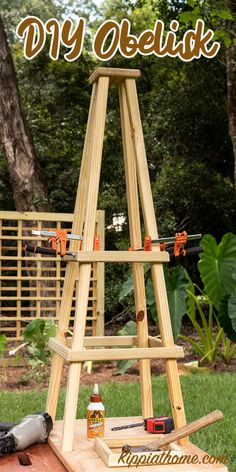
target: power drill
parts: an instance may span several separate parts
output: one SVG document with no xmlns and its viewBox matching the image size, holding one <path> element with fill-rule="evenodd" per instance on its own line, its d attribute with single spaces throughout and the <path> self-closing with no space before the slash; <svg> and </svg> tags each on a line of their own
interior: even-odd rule
<svg viewBox="0 0 236 472">
<path fill-rule="evenodd" d="M 35 443 L 42 442 L 46 441 L 53 427 L 52 417 L 47 413 L 35 413 L 37 414 L 28 415 L 24 417 L 22 421 L 18 424 L 13 424 L 5 423 L 5 431 L 0 433 L 0 457 L 5 455 L 13 452 L 22 450 Z M 4 424 L 2 424 L 1 431 L 4 427 Z"/>
</svg>

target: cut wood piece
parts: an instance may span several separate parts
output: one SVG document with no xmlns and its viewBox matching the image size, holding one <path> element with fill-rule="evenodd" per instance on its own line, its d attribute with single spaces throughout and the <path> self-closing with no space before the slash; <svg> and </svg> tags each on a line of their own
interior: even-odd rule
<svg viewBox="0 0 236 472">
<path fill-rule="evenodd" d="M 81 263 L 102 262 L 118 263 L 131 262 L 141 262 L 160 263 L 169 261 L 169 254 L 165 251 L 160 251 L 156 252 L 152 251 L 79 251 L 76 256 L 75 260 Z"/>
<path fill-rule="evenodd" d="M 111 77 L 111 78 L 116 80 L 116 83 L 118 83 L 125 80 L 126 78 L 130 78 L 134 79 L 139 78 L 141 74 L 140 70 L 136 69 L 122 69 L 114 68 L 102 67 L 98 67 L 94 72 L 89 78 L 89 83 L 92 84 L 99 79 L 99 77 L 105 76 L 106 77 Z"/>
</svg>

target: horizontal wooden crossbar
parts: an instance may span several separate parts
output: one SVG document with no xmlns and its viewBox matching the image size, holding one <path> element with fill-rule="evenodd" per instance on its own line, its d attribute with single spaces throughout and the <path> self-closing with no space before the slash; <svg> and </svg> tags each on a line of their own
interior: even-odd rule
<svg viewBox="0 0 236 472">
<path fill-rule="evenodd" d="M 116 263 L 123 262 L 140 262 L 161 263 L 169 261 L 169 254 L 164 251 L 79 251 L 76 255 L 75 260 L 81 263 L 91 262 L 112 262 Z M 65 256 L 63 260 L 68 260 Z"/>
<path fill-rule="evenodd" d="M 84 341 L 83 346 L 86 347 L 109 346 L 138 346 L 138 337 L 134 335 L 135 336 L 90 336 L 84 337 Z M 161 339 L 152 336 L 148 336 L 148 343 L 149 347 L 162 347 L 162 343 Z M 72 343 L 72 338 L 68 338 L 66 344 L 70 349 Z"/>
<path fill-rule="evenodd" d="M 71 362 L 98 361 L 102 360 L 107 361 L 111 360 L 146 359 L 162 358 L 163 359 L 173 359 L 180 358 L 184 357 L 184 355 L 182 347 L 176 346 L 170 347 L 140 348 L 136 347 L 129 349 L 120 348 L 96 349 L 86 349 L 75 351 L 70 349 L 61 342 L 55 338 L 51 338 L 49 341 L 49 346 L 52 350 L 56 352 L 67 361 Z"/>
</svg>

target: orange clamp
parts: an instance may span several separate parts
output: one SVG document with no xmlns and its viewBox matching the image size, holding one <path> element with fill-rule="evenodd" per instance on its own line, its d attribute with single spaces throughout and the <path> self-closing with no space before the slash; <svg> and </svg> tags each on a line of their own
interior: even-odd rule
<svg viewBox="0 0 236 472">
<path fill-rule="evenodd" d="M 145 236 L 144 241 L 144 251 L 151 251 L 152 247 L 151 248 L 152 242 L 151 237 L 149 236 Z"/>
<path fill-rule="evenodd" d="M 94 251 L 96 251 L 100 250 L 100 236 L 95 234 L 94 239 Z"/>
<path fill-rule="evenodd" d="M 50 236 L 48 239 L 51 244 L 51 248 L 56 250 L 56 254 L 58 255 L 59 251 L 61 256 L 64 256 L 66 253 L 67 232 L 67 230 L 60 229 L 56 229 L 56 231 L 54 229 L 50 229 L 50 231 L 54 232 L 55 231 L 56 235 L 54 236 Z"/>
<path fill-rule="evenodd" d="M 56 232 L 57 243 L 60 245 L 60 255 L 63 256 L 66 254 L 66 250 L 67 234 L 67 230 L 59 229 L 57 229 Z"/>
<path fill-rule="evenodd" d="M 177 233 L 175 234 L 174 253 L 174 254 L 177 258 L 180 254 L 184 256 L 186 255 L 186 251 L 184 249 L 184 245 L 186 244 L 187 240 L 187 233 L 188 232 L 184 231 L 181 233 Z"/>
<path fill-rule="evenodd" d="M 51 248 L 56 250 L 57 252 L 57 240 L 56 236 L 50 236 L 49 235 L 48 240 L 51 246 Z M 49 231 L 54 232 L 55 230 L 51 228 L 50 227 Z"/>
</svg>

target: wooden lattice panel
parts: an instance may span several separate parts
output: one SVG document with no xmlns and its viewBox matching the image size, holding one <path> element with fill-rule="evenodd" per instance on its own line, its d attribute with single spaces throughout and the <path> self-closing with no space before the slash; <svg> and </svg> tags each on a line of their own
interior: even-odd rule
<svg viewBox="0 0 236 472">
<path fill-rule="evenodd" d="M 20 340 L 22 331 L 28 322 L 35 318 L 52 318 L 56 320 L 58 316 L 65 272 L 66 263 L 59 257 L 55 258 L 38 254 L 24 253 L 22 249 L 26 243 L 32 244 L 43 245 L 47 244 L 46 238 L 33 236 L 31 230 L 47 230 L 51 228 L 62 228 L 70 231 L 74 214 L 2 212 L 0 214 L 0 327 L 1 333 L 5 333 L 10 340 Z M 87 316 L 87 330 L 94 335 L 103 334 L 104 326 L 104 268 L 102 263 L 94 263 L 92 267 Z M 104 249 L 104 211 L 97 211 L 96 233 L 100 235 L 101 249 Z M 75 305 L 75 292 L 74 290 L 69 327 L 73 328 L 73 324 Z"/>
</svg>

